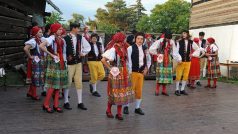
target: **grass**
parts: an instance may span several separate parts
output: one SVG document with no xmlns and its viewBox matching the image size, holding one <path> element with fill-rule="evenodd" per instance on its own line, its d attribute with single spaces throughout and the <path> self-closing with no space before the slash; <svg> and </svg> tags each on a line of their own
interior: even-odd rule
<svg viewBox="0 0 238 134">
<path fill-rule="evenodd" d="M 233 84 L 237 84 L 238 86 L 238 78 L 231 78 L 227 79 L 227 77 L 222 77 L 217 80 L 220 82 L 229 83 Z"/>
</svg>

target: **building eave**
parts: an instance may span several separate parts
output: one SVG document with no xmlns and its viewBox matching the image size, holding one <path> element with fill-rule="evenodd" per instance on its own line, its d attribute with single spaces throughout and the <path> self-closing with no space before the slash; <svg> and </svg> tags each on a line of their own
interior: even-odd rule
<svg viewBox="0 0 238 134">
<path fill-rule="evenodd" d="M 57 11 L 61 14 L 63 14 L 61 10 L 58 8 L 60 7 L 58 7 L 50 0 L 46 0 L 46 2 L 50 5 Z"/>
</svg>

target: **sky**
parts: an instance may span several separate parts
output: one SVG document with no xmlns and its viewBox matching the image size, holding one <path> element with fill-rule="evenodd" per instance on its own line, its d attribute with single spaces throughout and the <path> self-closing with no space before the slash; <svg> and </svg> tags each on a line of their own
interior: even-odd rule
<svg viewBox="0 0 238 134">
<path fill-rule="evenodd" d="M 78 13 L 84 16 L 86 19 L 90 17 L 92 19 L 96 18 L 93 16 L 96 14 L 96 10 L 99 8 L 105 8 L 104 5 L 108 2 L 113 1 L 111 0 L 50 0 L 57 6 L 58 6 L 63 13 L 62 16 L 66 21 L 72 18 L 72 16 L 71 18 L 72 13 Z M 144 13 L 149 14 L 150 14 L 150 12 L 154 7 L 157 4 L 161 4 L 167 1 L 168 0 L 142 0 L 142 3 L 147 11 Z M 125 0 L 128 6 L 136 3 L 136 0 Z M 54 10 L 51 6 L 47 4 L 46 9 L 47 12 L 50 12 Z M 192 0 L 185 0 L 190 2 Z"/>
</svg>

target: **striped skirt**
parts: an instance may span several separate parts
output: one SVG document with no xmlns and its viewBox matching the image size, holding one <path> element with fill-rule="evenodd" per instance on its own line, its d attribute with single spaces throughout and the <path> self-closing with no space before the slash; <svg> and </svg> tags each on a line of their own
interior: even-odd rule
<svg viewBox="0 0 238 134">
<path fill-rule="evenodd" d="M 125 86 L 125 80 L 123 76 L 123 75 L 120 74 L 116 77 L 114 77 L 110 74 L 109 73 L 108 80 L 108 102 L 113 105 L 126 105 L 124 104 L 132 103 L 134 100 L 135 94 L 132 88 L 131 81 L 131 79 L 128 75 L 128 84 L 129 85 Z"/>
<path fill-rule="evenodd" d="M 169 67 L 164 67 L 163 63 L 157 63 L 156 74 L 156 82 L 160 84 L 169 84 L 173 83 L 173 67 L 171 62 L 168 66 Z"/>
<path fill-rule="evenodd" d="M 38 87 L 41 86 L 45 85 L 44 84 L 45 72 L 45 64 L 44 60 L 40 60 L 37 64 L 34 60 L 32 60 L 31 69 L 32 67 L 31 74 L 31 84 Z"/>
<path fill-rule="evenodd" d="M 49 56 L 47 56 L 47 65 L 45 79 L 45 87 L 50 88 L 56 89 L 60 89 L 67 88 L 68 86 L 68 74 L 66 66 L 66 61 L 65 63 L 65 67 L 62 71 L 60 68 L 60 63 L 55 63 L 53 59 Z"/>
<path fill-rule="evenodd" d="M 220 68 L 219 59 L 217 57 L 213 57 L 211 61 L 207 60 L 206 71 L 206 77 L 209 79 L 219 78 L 221 75 Z"/>
</svg>

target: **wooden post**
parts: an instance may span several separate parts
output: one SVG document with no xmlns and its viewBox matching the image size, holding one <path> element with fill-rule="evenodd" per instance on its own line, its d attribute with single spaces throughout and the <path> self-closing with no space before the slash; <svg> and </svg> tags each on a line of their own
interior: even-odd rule
<svg viewBox="0 0 238 134">
<path fill-rule="evenodd" d="M 229 60 L 227 60 L 227 80 L 228 80 L 230 76 L 229 69 L 230 69 L 229 66 Z"/>
</svg>

